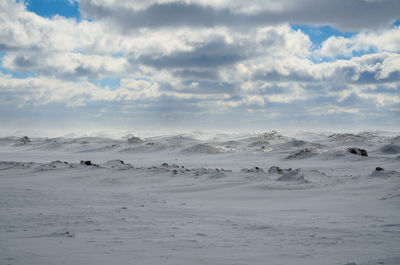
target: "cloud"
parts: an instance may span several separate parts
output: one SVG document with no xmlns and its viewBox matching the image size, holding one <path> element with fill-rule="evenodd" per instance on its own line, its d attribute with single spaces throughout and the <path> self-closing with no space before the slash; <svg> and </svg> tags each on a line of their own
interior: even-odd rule
<svg viewBox="0 0 400 265">
<path fill-rule="evenodd" d="M 352 107 L 345 107 L 333 105 L 328 105 L 326 106 L 319 106 L 314 108 L 310 108 L 308 111 L 308 114 L 312 115 L 321 116 L 328 116 L 334 114 L 353 114 L 357 115 L 360 113 L 360 109 Z"/>
<path fill-rule="evenodd" d="M 0 93 L 2 100 L 0 102 L 4 104 L 16 104 L 22 107 L 25 105 L 44 105 L 52 103 L 57 103 L 64 104 L 69 107 L 76 107 L 85 106 L 87 103 L 105 101 L 112 102 L 130 102 L 138 100 L 149 99 L 160 97 L 159 84 L 152 81 L 124 79 L 121 80 L 121 85 L 118 89 L 114 90 L 99 87 L 89 82 L 85 81 L 78 82 L 64 81 L 57 79 L 51 78 L 33 77 L 21 79 L 4 75 L 0 77 Z"/>
<path fill-rule="evenodd" d="M 332 36 L 322 43 L 320 50 L 317 53 L 318 55 L 327 57 L 346 56 L 351 56 L 355 52 L 385 52 L 400 53 L 400 26 L 393 27 L 394 28 L 377 32 L 361 32 L 350 38 Z"/>
<path fill-rule="evenodd" d="M 245 50 L 236 44 L 231 44 L 227 43 L 222 39 L 216 39 L 207 42 L 207 43 L 196 46 L 190 51 L 177 51 L 171 54 L 165 55 L 155 55 L 157 54 L 139 56 L 138 61 L 143 64 L 151 66 L 155 68 L 181 68 L 192 67 L 201 68 L 216 67 L 226 65 L 234 64 L 242 60 L 246 59 L 246 55 L 244 54 Z"/>
<path fill-rule="evenodd" d="M 91 55 L 76 53 L 46 53 L 42 55 L 41 53 L 17 52 L 19 53 L 9 53 L 3 57 L 2 65 L 8 69 L 14 71 L 27 71 L 37 73 L 35 74 L 66 79 L 101 79 L 105 77 L 112 77 L 125 75 L 129 71 L 133 69 L 125 58 L 117 58 L 110 56 Z"/>
<path fill-rule="evenodd" d="M 332 83 L 338 86 L 349 84 L 370 84 L 399 82 L 400 78 L 399 73 L 400 69 L 399 65 L 400 55 L 395 53 L 377 53 L 375 54 L 368 54 L 358 57 L 354 57 L 347 60 L 337 60 L 332 62 L 316 63 L 307 58 L 299 58 L 289 56 L 282 58 L 269 58 L 267 62 L 253 64 L 243 66 L 248 68 L 247 75 L 249 79 L 255 80 L 259 80 L 267 82 L 283 82 L 318 83 L 324 82 L 326 86 Z"/>
<path fill-rule="evenodd" d="M 392 117 L 392 110 L 399 108 L 400 68 L 400 53 L 399 27 L 379 29 L 392 21 L 398 4 L 390 0 L 370 1 L 357 0 L 343 1 L 331 1 L 257 0 L 249 2 L 225 0 L 145 1 L 81 0 L 79 4 L 82 12 L 93 19 L 78 21 L 61 17 L 44 18 L 26 10 L 22 3 L 9 0 L 0 1 L 0 110 L 15 105 L 22 110 L 35 110 L 54 105 L 81 113 L 92 109 L 97 116 L 96 108 L 122 114 L 126 117 L 141 115 L 177 120 L 181 118 L 192 120 L 195 114 L 201 124 L 207 117 L 212 120 L 225 120 L 232 115 L 244 117 L 248 122 L 279 118 L 286 121 L 300 117 L 316 117 L 318 112 L 325 113 L 320 117 L 348 115 L 359 117 L 378 114 L 384 117 Z M 323 24 L 349 29 L 366 29 L 348 37 L 332 36 L 316 48 L 306 33 L 292 28 L 287 22 Z M 107 86 L 105 79 L 116 79 L 118 84 L 111 87 Z M 374 10 L 371 21 L 367 21 L 366 16 Z M 351 15 L 357 6 L 359 15 Z"/>
<path fill-rule="evenodd" d="M 111 21 L 125 30 L 137 28 L 151 28 L 184 26 L 191 27 L 206 27 L 225 26 L 232 27 L 274 25 L 286 23 L 324 25 L 329 24 L 335 27 L 345 30 L 375 29 L 387 26 L 397 19 L 400 8 L 400 2 L 396 0 L 367 1 L 363 0 L 340 0 L 336 1 L 324 0 L 307 0 L 303 1 L 285 0 L 278 4 L 274 1 L 253 1 L 250 5 L 236 1 L 150 1 L 146 4 L 137 5 L 137 1 L 120 4 L 119 1 L 99 0 L 80 0 L 80 9 L 82 14 L 93 19 L 103 19 Z"/>
<path fill-rule="evenodd" d="M 265 103 L 263 98 L 259 96 L 247 96 L 241 101 L 245 104 L 248 105 L 254 105 L 263 106 Z"/>
</svg>

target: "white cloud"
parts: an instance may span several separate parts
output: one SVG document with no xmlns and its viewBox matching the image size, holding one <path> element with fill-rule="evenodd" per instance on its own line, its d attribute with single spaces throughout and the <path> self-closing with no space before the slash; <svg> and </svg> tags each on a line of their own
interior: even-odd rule
<svg viewBox="0 0 400 265">
<path fill-rule="evenodd" d="M 159 85 L 155 82 L 140 80 L 132 80 L 122 79 L 120 88 L 113 90 L 105 88 L 101 88 L 89 82 L 83 81 L 78 82 L 64 81 L 58 79 L 48 78 L 28 78 L 20 79 L 7 76 L 0 76 L 0 94 L 2 99 L 6 99 L 1 103 L 14 103 L 23 106 L 27 104 L 34 105 L 44 105 L 50 103 L 59 103 L 64 104 L 70 107 L 76 107 L 83 106 L 90 102 L 109 101 L 134 101 L 140 99 L 150 99 L 160 96 Z"/>
<path fill-rule="evenodd" d="M 363 32 L 359 33 L 354 36 L 349 38 L 332 36 L 322 43 L 321 48 L 315 53 L 318 55 L 327 57 L 346 56 L 351 56 L 352 52 L 367 52 L 371 51 L 380 52 L 389 52 L 396 53 L 400 52 L 400 25 L 391 29 L 377 32 Z"/>
<path fill-rule="evenodd" d="M 252 95 L 254 96 L 246 96 L 242 101 L 244 104 L 249 105 L 254 105 L 263 106 L 265 104 L 264 99 L 260 96 Z"/>
<path fill-rule="evenodd" d="M 286 104 L 291 103 L 295 101 L 304 101 L 313 97 L 313 95 L 309 94 L 305 89 L 298 85 L 297 85 L 290 87 L 287 92 L 276 94 L 268 94 L 264 97 L 270 102 L 275 103 L 284 103 Z"/>
<path fill-rule="evenodd" d="M 380 93 L 367 93 L 361 92 L 357 94 L 361 99 L 365 99 L 374 101 L 376 102 L 378 107 L 383 107 L 392 105 L 400 103 L 400 96 L 396 95 Z"/>
<path fill-rule="evenodd" d="M 319 116 L 325 115 L 344 114 L 353 114 L 357 115 L 361 112 L 360 111 L 358 108 L 346 107 L 338 106 L 330 104 L 325 106 L 320 106 L 311 108 L 308 110 L 308 114 Z"/>
<path fill-rule="evenodd" d="M 352 51 L 352 47 L 353 45 L 351 40 L 347 38 L 341 37 L 343 36 L 335 37 L 337 36 L 333 36 L 324 41 L 323 43 L 320 50 L 316 54 L 328 57 L 334 57 L 338 55 L 341 55 L 350 56 Z"/>
</svg>

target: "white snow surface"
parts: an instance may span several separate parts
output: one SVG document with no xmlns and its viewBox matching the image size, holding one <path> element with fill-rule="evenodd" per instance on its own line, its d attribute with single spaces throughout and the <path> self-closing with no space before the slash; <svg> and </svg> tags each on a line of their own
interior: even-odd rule
<svg viewBox="0 0 400 265">
<path fill-rule="evenodd" d="M 168 135 L 126 135 L 120 138 L 107 135 L 69 135 L 54 138 L 25 135 L 0 137 L 0 264 L 175 264 L 292 264 L 345 265 L 400 264 L 400 133 L 374 132 L 349 133 L 305 132 L 287 134 L 272 132 L 241 134 L 218 133 L 212 134 L 199 132 Z M 365 157 L 349 153 L 347 148 L 364 148 L 369 154 Z"/>
</svg>

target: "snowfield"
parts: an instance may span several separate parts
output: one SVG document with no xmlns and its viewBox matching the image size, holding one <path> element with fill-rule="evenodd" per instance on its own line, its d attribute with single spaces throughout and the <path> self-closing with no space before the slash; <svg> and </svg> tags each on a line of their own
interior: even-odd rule
<svg viewBox="0 0 400 265">
<path fill-rule="evenodd" d="M 304 132 L 288 135 L 273 132 L 242 134 L 208 134 L 197 132 L 177 135 L 145 136 L 129 135 L 117 138 L 104 135 L 81 136 L 73 135 L 55 138 L 12 136 L 0 137 L 0 264 L 200 264 L 288 264 L 347 265 L 400 264 L 400 133 L 372 132 L 335 134 L 331 133 Z"/>
</svg>

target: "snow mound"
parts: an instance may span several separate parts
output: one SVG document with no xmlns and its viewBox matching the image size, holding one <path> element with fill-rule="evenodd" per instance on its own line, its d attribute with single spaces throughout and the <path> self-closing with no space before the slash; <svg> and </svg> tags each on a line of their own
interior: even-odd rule
<svg viewBox="0 0 400 265">
<path fill-rule="evenodd" d="M 283 174 L 283 170 L 280 168 L 276 166 L 273 166 L 268 169 L 268 173 L 273 174 Z"/>
<path fill-rule="evenodd" d="M 57 160 L 46 164 L 42 164 L 40 167 L 41 170 L 45 170 L 60 169 L 70 168 L 73 166 L 67 162 L 63 162 L 59 160 Z"/>
<path fill-rule="evenodd" d="M 277 166 L 273 166 L 269 168 L 268 171 L 269 174 L 284 174 L 286 172 L 291 172 L 292 170 L 291 168 L 283 169 Z"/>
<path fill-rule="evenodd" d="M 156 138 L 152 139 L 153 141 L 166 147 L 167 148 L 174 149 L 179 148 L 183 148 L 187 147 L 196 143 L 198 143 L 198 141 L 190 137 L 182 135 L 177 135 L 175 136 L 171 136 L 159 138 Z"/>
<path fill-rule="evenodd" d="M 38 142 L 35 146 L 30 149 L 35 150 L 60 150 L 60 149 L 65 147 L 65 143 L 62 142 L 61 139 L 52 138 L 48 138 Z"/>
<path fill-rule="evenodd" d="M 103 167 L 113 169 L 121 170 L 125 170 L 135 168 L 130 164 L 128 164 L 124 163 L 124 161 L 117 159 L 115 160 L 111 160 L 102 165 Z"/>
<path fill-rule="evenodd" d="M 391 144 L 400 144 L 400 136 L 395 136 L 397 137 L 393 137 L 390 141 Z"/>
<path fill-rule="evenodd" d="M 306 183 L 307 181 L 305 179 L 303 174 L 298 171 L 290 171 L 286 173 L 285 173 L 276 180 L 278 181 L 282 181 L 299 182 Z"/>
<path fill-rule="evenodd" d="M 274 144 L 280 144 L 289 141 L 288 137 L 282 135 L 275 131 L 270 131 L 272 132 L 266 132 L 260 135 L 246 139 L 250 142 L 249 146 L 252 147 L 256 147 Z"/>
<path fill-rule="evenodd" d="M 132 136 L 128 138 L 127 141 L 128 144 L 135 144 L 144 142 L 141 138 L 134 136 Z"/>
<path fill-rule="evenodd" d="M 310 144 L 308 142 L 301 140 L 295 139 L 293 139 L 279 146 L 282 148 L 285 148 L 300 147 Z"/>
<path fill-rule="evenodd" d="M 241 172 L 242 173 L 260 173 L 264 174 L 265 173 L 263 169 L 258 167 L 254 167 L 252 168 L 247 168 L 241 169 L 240 173 Z"/>
<path fill-rule="evenodd" d="M 377 167 L 371 174 L 370 176 L 373 177 L 385 178 L 394 177 L 400 177 L 400 172 L 395 171 L 391 170 L 384 170 L 383 168 L 379 167 Z"/>
<path fill-rule="evenodd" d="M 328 136 L 328 140 L 332 143 L 338 145 L 352 145 L 366 143 L 364 142 L 368 141 L 368 137 L 366 137 L 366 135 L 361 134 L 341 133 L 336 133 L 338 134 L 333 134 Z"/>
<path fill-rule="evenodd" d="M 225 177 L 227 172 L 231 172 L 233 171 L 222 169 L 217 169 L 219 168 L 213 169 L 199 168 L 197 169 L 193 169 L 195 177 L 196 176 L 206 176 L 212 179 L 217 179 Z"/>
<path fill-rule="evenodd" d="M 194 153 L 212 154 L 222 153 L 221 152 L 223 151 L 220 149 L 207 144 L 198 144 L 184 149 L 183 152 Z"/>
<path fill-rule="evenodd" d="M 389 144 L 387 145 L 386 145 L 380 148 L 380 151 L 386 154 L 400 154 L 400 146 L 398 145 L 393 144 Z"/>
<path fill-rule="evenodd" d="M 29 137 L 25 136 L 21 138 L 16 140 L 15 145 L 17 146 L 21 146 L 26 145 L 30 143 L 31 143 L 31 141 Z"/>
<path fill-rule="evenodd" d="M 23 162 L 5 161 L 0 161 L 0 170 L 15 169 L 24 169 L 31 168 L 36 164 L 33 162 Z"/>
<path fill-rule="evenodd" d="M 317 150 L 313 149 L 306 148 L 298 151 L 292 154 L 285 158 L 288 159 L 304 159 L 312 157 L 317 155 L 318 154 Z"/>
</svg>

